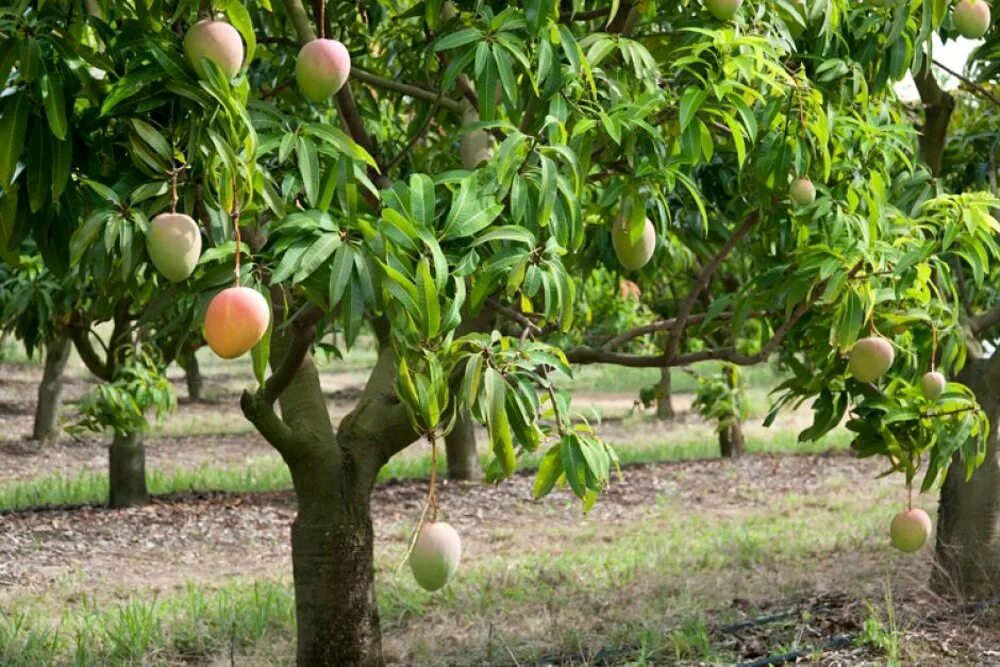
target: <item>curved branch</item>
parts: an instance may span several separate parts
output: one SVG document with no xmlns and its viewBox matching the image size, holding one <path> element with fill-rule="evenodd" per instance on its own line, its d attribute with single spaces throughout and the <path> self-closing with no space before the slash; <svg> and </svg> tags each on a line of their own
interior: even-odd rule
<svg viewBox="0 0 1000 667">
<path fill-rule="evenodd" d="M 757 221 L 759 217 L 758 211 L 753 211 L 747 216 L 742 224 L 734 232 L 718 252 L 703 268 L 687 296 L 680 307 L 669 337 L 668 342 L 663 356 L 668 360 L 676 357 L 679 343 L 687 323 L 702 291 L 708 286 L 715 273 L 736 245 L 742 240 Z"/>
<path fill-rule="evenodd" d="M 453 113 L 461 115 L 462 107 L 458 101 L 445 97 L 438 91 L 429 90 L 419 86 L 399 81 L 390 80 L 366 71 L 352 65 L 351 76 L 374 87 L 399 93 L 417 99 L 434 103 L 439 103 L 441 107 Z"/>
<path fill-rule="evenodd" d="M 969 329 L 973 335 L 978 335 L 1000 324 L 1000 306 L 997 306 L 992 309 L 969 318 Z"/>
<path fill-rule="evenodd" d="M 987 99 L 995 105 L 1000 107 L 1000 99 L 983 86 L 947 66 L 935 59 L 932 59 L 932 63 L 937 67 L 960 80 L 978 94 Z"/>
<path fill-rule="evenodd" d="M 112 381 L 112 376 L 107 361 L 102 361 L 93 346 L 90 340 L 91 331 L 88 326 L 70 326 L 68 329 L 72 340 L 82 361 L 91 373 L 98 378 L 105 381 Z"/>
<path fill-rule="evenodd" d="M 279 365 L 265 382 L 259 395 L 269 406 L 273 404 L 289 384 L 295 375 L 309 351 L 315 338 L 316 325 L 323 316 L 323 311 L 317 306 L 310 304 L 300 316 L 292 321 L 290 325 L 293 329 L 292 340 L 284 357 Z"/>
</svg>

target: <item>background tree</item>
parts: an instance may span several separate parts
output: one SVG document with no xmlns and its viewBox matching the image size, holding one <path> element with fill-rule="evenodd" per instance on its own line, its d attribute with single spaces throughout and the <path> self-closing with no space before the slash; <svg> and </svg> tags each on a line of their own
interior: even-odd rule
<svg viewBox="0 0 1000 667">
<path fill-rule="evenodd" d="M 0 330 L 11 333 L 21 342 L 29 359 L 37 351 L 44 360 L 43 374 L 38 387 L 32 434 L 33 440 L 45 440 L 58 435 L 64 370 L 69 357 L 71 343 L 67 327 L 72 310 L 73 297 L 66 282 L 58 280 L 45 267 L 40 257 L 34 254 L 16 258 L 15 266 L 7 268 L 0 259 L 0 293 L 4 294 L 0 307 Z"/>
<path fill-rule="evenodd" d="M 312 17 L 298 1 L 198 4 L 88 2 L 89 16 L 62 2 L 0 15 L 0 62 L 11 72 L 0 118 L 3 233 L 8 248 L 42 236 L 46 264 L 79 269 L 78 286 L 94 290 L 95 310 L 76 330 L 81 357 L 107 376 L 93 426 L 124 417 L 101 408 L 120 397 L 141 395 L 161 404 L 158 377 L 217 289 L 233 284 L 268 294 L 271 326 L 251 350 L 258 387 L 242 394 L 242 411 L 288 463 L 299 507 L 291 534 L 300 664 L 379 664 L 382 644 L 374 595 L 370 495 L 377 473 L 390 457 L 418 441 L 435 450 L 463 410 L 486 427 L 489 439 L 488 481 L 512 475 L 518 454 L 545 448 L 534 488 L 539 497 L 564 484 L 590 508 L 610 478 L 616 455 L 585 422 L 571 420 L 569 399 L 553 385 L 552 376 L 572 373 L 568 362 L 663 368 L 711 360 L 751 366 L 777 354 L 793 371 L 776 408 L 813 399 L 817 420 L 803 437 L 818 438 L 851 411 L 860 453 L 884 455 L 909 485 L 921 470 L 925 489 L 936 484 L 959 449 L 968 475 L 982 459 L 987 425 L 969 390 L 954 382 L 937 401 L 921 395 L 918 379 L 934 362 L 951 374 L 963 365 L 965 340 L 952 294 L 956 277 L 941 252 L 952 252 L 981 286 L 996 248 L 988 195 L 937 195 L 915 157 L 915 136 L 884 91 L 922 58 L 921 45 L 944 18 L 938 2 L 879 9 L 844 0 L 816 3 L 804 17 L 793 3 L 751 2 L 727 21 L 715 20 L 698 2 L 569 4 L 546 2 L 371 3 L 315 2 Z M 624 263 L 638 284 L 657 269 L 657 259 L 638 270 L 637 256 L 669 257 L 678 251 L 697 259 L 679 281 L 676 311 L 593 344 L 574 327 L 577 282 Z M 351 347 L 367 321 L 378 343 L 378 359 L 355 408 L 333 429 L 311 353 L 315 345 Z M 150 265 L 144 248 L 153 216 L 170 208 L 198 219 L 208 249 L 190 280 L 170 287 Z M 326 104 L 316 72 L 290 86 L 300 47 L 318 36 L 341 39 L 354 60 L 350 80 Z M 859 337 L 878 330 L 892 337 L 901 357 L 885 385 L 855 380 L 843 357 Z M 211 59 L 182 56 L 182 36 L 214 9 L 222 11 L 246 47 L 237 66 L 231 31 Z M 497 148 L 470 170 L 461 163 L 461 135 L 486 131 Z M 56 151 L 67 184 L 59 196 L 41 185 L 52 172 L 23 138 Z M 108 319 L 116 324 L 106 359 L 92 354 L 88 325 Z M 815 202 L 788 202 L 788 181 L 807 175 L 819 185 Z M 656 353 L 623 352 L 623 346 L 655 333 L 667 338 Z M 224 318 L 211 322 L 227 345 L 245 332 Z M 432 478 L 425 513 L 440 528 Z M 646 246 L 616 258 L 623 241 Z"/>
<path fill-rule="evenodd" d="M 723 458 L 735 458 L 746 453 L 746 445 L 742 426 L 748 415 L 748 410 L 745 386 L 739 367 L 726 363 L 715 373 L 697 375 L 698 386 L 692 407 L 704 418 L 716 422 L 720 448 L 720 453 Z"/>
<path fill-rule="evenodd" d="M 946 69 L 932 61 L 916 77 L 924 113 L 921 138 L 921 155 L 937 178 L 935 185 L 941 191 L 989 190 L 997 194 L 996 132 L 1000 101 L 990 85 L 997 72 L 995 31 L 991 31 L 986 42 L 973 53 L 969 65 L 972 79 Z M 984 464 L 967 480 L 957 469 L 950 471 L 942 488 L 937 537 L 937 569 L 935 582 L 938 589 L 972 597 L 996 596 L 1000 591 L 1000 452 L 996 427 L 992 428 Z M 966 332 L 969 361 L 958 378 L 971 388 L 994 426 L 1000 419 L 1000 406 L 995 398 L 1000 394 L 1000 355 L 996 352 L 1000 334 L 1000 303 L 997 290 L 1000 280 L 994 269 L 981 285 L 954 253 L 947 258 L 957 271 L 957 300 Z M 960 76 L 966 83 L 965 91 L 955 94 L 943 90 L 937 78 L 948 74 Z"/>
</svg>

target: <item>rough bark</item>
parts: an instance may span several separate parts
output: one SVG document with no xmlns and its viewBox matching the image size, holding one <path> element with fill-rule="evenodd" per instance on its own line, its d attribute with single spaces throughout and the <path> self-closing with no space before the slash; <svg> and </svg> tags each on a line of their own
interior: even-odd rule
<svg viewBox="0 0 1000 667">
<path fill-rule="evenodd" d="M 297 664 L 301 666 L 382 665 L 380 627 L 374 587 L 373 532 L 368 500 L 371 484 L 353 473 L 351 464 L 346 468 L 334 466 L 332 457 L 321 451 L 295 458 L 290 466 L 300 507 L 291 531 L 297 626 Z"/>
<path fill-rule="evenodd" d="M 457 417 L 453 430 L 445 438 L 447 460 L 448 478 L 456 480 L 475 481 L 482 477 L 482 468 L 478 458 L 474 419 L 466 411 Z"/>
<path fill-rule="evenodd" d="M 962 598 L 985 598 L 1000 595 L 1000 433 L 996 426 L 1000 421 L 1000 356 L 995 355 L 993 359 L 971 359 L 957 379 L 974 390 L 978 401 L 989 417 L 991 428 L 985 460 L 969 480 L 965 480 L 965 467 L 956 455 L 940 493 L 936 550 L 937 566 L 931 583 L 938 592 Z"/>
<path fill-rule="evenodd" d="M 745 452 L 745 440 L 741 421 L 735 420 L 726 425 L 718 431 L 719 435 L 720 453 L 723 458 L 734 458 L 742 456 Z"/>
<path fill-rule="evenodd" d="M 116 432 L 109 450 L 109 505 L 113 508 L 121 508 L 148 504 L 149 496 L 146 485 L 145 466 L 145 455 L 141 432 Z"/>
<path fill-rule="evenodd" d="M 929 61 L 925 59 L 924 67 L 914 74 L 914 80 L 924 106 L 925 116 L 919 141 L 920 155 L 934 175 L 940 174 L 948 125 L 956 104 L 953 96 L 939 86 L 933 74 Z"/>
<path fill-rule="evenodd" d="M 657 386 L 657 390 L 656 394 L 657 404 L 656 414 L 658 419 L 663 420 L 673 420 L 676 415 L 672 402 L 671 379 L 671 369 L 667 367 L 660 368 L 660 380 Z"/>
<path fill-rule="evenodd" d="M 46 348 L 44 369 L 42 379 L 38 387 L 32 438 L 36 440 L 45 440 L 57 434 L 57 424 L 61 405 L 62 377 L 71 347 L 71 343 L 69 337 L 59 337 L 50 343 Z"/>
<path fill-rule="evenodd" d="M 203 380 L 200 371 L 200 367 L 195 351 L 179 356 L 178 363 L 185 372 L 188 400 L 193 403 L 200 403 L 202 399 Z"/>
</svg>

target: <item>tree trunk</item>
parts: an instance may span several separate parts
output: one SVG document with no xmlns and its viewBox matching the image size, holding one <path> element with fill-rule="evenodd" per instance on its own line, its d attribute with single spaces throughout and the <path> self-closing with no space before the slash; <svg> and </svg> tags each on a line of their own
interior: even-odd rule
<svg viewBox="0 0 1000 667">
<path fill-rule="evenodd" d="M 735 458 L 741 456 L 745 453 L 745 440 L 742 428 L 742 423 L 738 420 L 733 420 L 718 431 L 719 435 L 720 453 L 723 458 Z"/>
<path fill-rule="evenodd" d="M 291 530 L 297 625 L 297 664 L 301 666 L 382 665 L 380 626 L 374 586 L 373 528 L 369 508 L 370 481 L 337 464 L 338 452 L 331 448 L 311 450 L 289 463 L 300 508 Z"/>
<path fill-rule="evenodd" d="M 200 403 L 202 399 L 202 394 L 203 382 L 199 364 L 195 350 L 183 355 L 178 358 L 178 364 L 185 372 L 188 398 L 190 403 Z"/>
<path fill-rule="evenodd" d="M 474 421 L 468 413 L 464 411 L 457 417 L 453 430 L 445 437 L 448 474 L 449 479 L 472 481 L 480 479 L 482 475 L 482 470 L 478 456 Z"/>
<path fill-rule="evenodd" d="M 70 339 L 66 337 L 58 337 L 46 347 L 44 369 L 42 379 L 38 387 L 37 398 L 32 438 L 36 440 L 44 440 L 57 434 L 57 423 L 61 405 L 62 377 L 71 347 Z"/>
<path fill-rule="evenodd" d="M 661 420 L 673 420 L 676 414 L 672 404 L 671 377 L 671 370 L 668 366 L 660 369 L 660 380 L 657 386 L 656 398 L 657 400 L 657 418 Z"/>
<path fill-rule="evenodd" d="M 965 468 L 956 454 L 940 493 L 936 551 L 937 564 L 932 581 L 935 590 L 962 598 L 985 598 L 1000 595 L 1000 431 L 996 428 L 1000 421 L 1000 355 L 990 359 L 971 359 L 957 379 L 972 389 L 990 421 L 991 430 L 985 460 L 969 480 L 965 480 Z"/>
<path fill-rule="evenodd" d="M 146 485 L 144 449 L 141 432 L 116 432 L 109 452 L 109 504 L 111 508 L 120 508 L 143 505 L 149 502 L 149 496 Z"/>
</svg>

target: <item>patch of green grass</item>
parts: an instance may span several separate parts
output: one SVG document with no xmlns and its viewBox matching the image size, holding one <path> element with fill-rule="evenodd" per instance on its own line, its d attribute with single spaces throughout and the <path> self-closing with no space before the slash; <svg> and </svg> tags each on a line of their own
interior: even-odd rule
<svg viewBox="0 0 1000 667">
<path fill-rule="evenodd" d="M 251 458 L 243 465 L 236 467 L 221 467 L 205 465 L 195 469 L 147 470 L 147 486 L 151 494 L 162 495 L 189 491 L 262 492 L 292 489 L 291 478 L 283 461 L 276 454 Z M 88 471 L 73 475 L 60 474 L 0 484 L 0 511 L 31 507 L 105 503 L 108 496 L 108 476 L 102 471 Z M 683 439 L 638 443 L 613 443 L 623 465 L 629 465 L 718 457 L 718 444 L 710 430 Z M 850 440 L 850 433 L 838 429 L 819 442 L 799 443 L 794 431 L 776 429 L 765 437 L 751 436 L 747 437 L 747 450 L 751 453 L 782 454 L 814 454 L 847 450 Z M 409 452 L 392 458 L 380 472 L 377 480 L 426 478 L 430 475 L 431 457 L 429 450 L 416 454 Z M 518 458 L 518 470 L 536 470 L 544 450 Z M 443 458 L 438 464 L 440 474 L 447 470 Z"/>
<path fill-rule="evenodd" d="M 65 609 L 60 617 L 53 618 L 42 611 L 17 611 L 10 615 L 0 615 L 0 664 L 12 667 L 65 664 L 84 666 L 95 665 L 171 665 L 206 661 L 213 656 L 241 655 L 249 649 L 259 652 L 278 644 L 286 649 L 294 636 L 294 600 L 289 586 L 270 580 L 261 580 L 248 583 L 238 582 L 208 593 L 190 583 L 185 593 L 151 599 L 131 597 L 122 602 L 103 606 L 86 597 Z"/>
<path fill-rule="evenodd" d="M 603 364 L 596 364 L 573 368 L 574 374 L 572 379 L 563 378 L 559 384 L 561 388 L 574 391 L 594 391 L 602 393 L 633 392 L 638 396 L 640 388 L 656 385 L 660 377 L 660 370 L 655 368 L 634 368 Z M 772 364 L 762 364 L 741 369 L 749 386 L 769 390 L 778 383 L 779 376 Z M 671 390 L 676 393 L 693 393 L 697 387 L 697 381 L 691 374 L 681 369 L 673 369 L 671 375 Z M 700 362 L 692 366 L 692 370 L 701 373 L 717 372 L 720 362 Z"/>
</svg>

